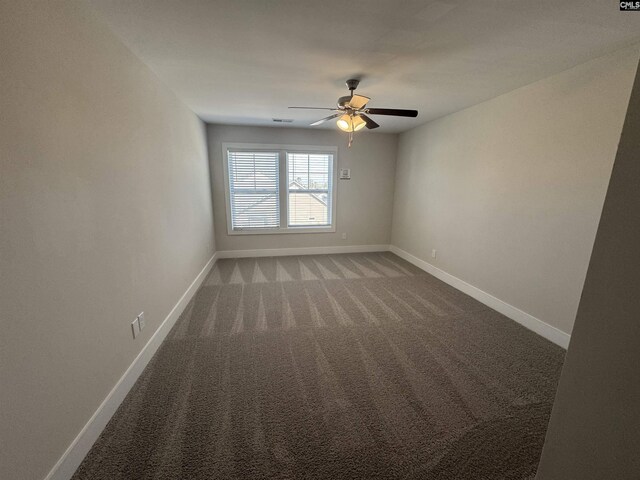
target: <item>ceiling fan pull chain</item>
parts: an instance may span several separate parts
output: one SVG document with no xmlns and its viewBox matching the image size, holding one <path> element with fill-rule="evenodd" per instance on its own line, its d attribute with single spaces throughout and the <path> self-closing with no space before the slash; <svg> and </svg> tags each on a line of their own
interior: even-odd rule
<svg viewBox="0 0 640 480">
<path fill-rule="evenodd" d="M 353 133 L 352 131 L 350 132 L 349 133 L 348 148 L 351 148 L 353 141 Z"/>
</svg>

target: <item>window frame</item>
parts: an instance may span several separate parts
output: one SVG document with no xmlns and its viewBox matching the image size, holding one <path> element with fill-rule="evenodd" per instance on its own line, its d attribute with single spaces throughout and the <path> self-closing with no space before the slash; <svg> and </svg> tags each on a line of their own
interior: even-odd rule
<svg viewBox="0 0 640 480">
<path fill-rule="evenodd" d="M 334 146 L 325 146 L 270 144 L 238 143 L 222 142 L 222 153 L 224 177 L 225 205 L 228 235 L 294 234 L 311 233 L 336 233 L 337 215 L 338 165 L 338 148 Z M 228 151 L 249 151 L 278 152 L 278 181 L 280 220 L 280 226 L 276 228 L 262 228 L 258 227 L 234 230 L 232 224 L 229 166 Z M 287 153 L 316 154 L 322 153 L 332 155 L 332 165 L 331 180 L 332 184 L 330 217 L 331 225 L 313 226 L 288 226 L 289 217 L 288 178 L 288 168 Z"/>
</svg>

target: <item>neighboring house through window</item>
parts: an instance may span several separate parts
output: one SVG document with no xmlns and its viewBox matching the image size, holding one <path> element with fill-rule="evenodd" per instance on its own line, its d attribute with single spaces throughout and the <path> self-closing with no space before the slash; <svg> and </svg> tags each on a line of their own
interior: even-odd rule
<svg viewBox="0 0 640 480">
<path fill-rule="evenodd" d="M 336 169 L 337 147 L 256 145 L 245 144 L 224 144 L 228 230 L 230 234 L 335 232 Z"/>
</svg>

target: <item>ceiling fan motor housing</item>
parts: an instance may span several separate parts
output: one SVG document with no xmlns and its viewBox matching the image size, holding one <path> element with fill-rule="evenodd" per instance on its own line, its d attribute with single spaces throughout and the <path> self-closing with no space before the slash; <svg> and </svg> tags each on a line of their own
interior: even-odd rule
<svg viewBox="0 0 640 480">
<path fill-rule="evenodd" d="M 343 96 L 338 99 L 338 106 L 341 107 L 346 107 L 348 106 L 350 102 L 352 97 L 349 95 L 345 96 Z"/>
</svg>

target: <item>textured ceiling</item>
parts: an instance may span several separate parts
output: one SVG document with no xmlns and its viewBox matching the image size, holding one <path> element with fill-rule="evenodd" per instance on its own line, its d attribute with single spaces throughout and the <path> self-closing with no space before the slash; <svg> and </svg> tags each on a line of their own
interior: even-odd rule
<svg viewBox="0 0 640 480">
<path fill-rule="evenodd" d="M 375 116 L 382 128 L 377 131 L 400 132 L 441 116 L 478 103 L 640 40 L 640 12 L 618 12 L 618 2 L 601 0 L 346 0 L 88 0 L 127 46 L 157 73 L 195 113 L 207 122 L 274 126 L 272 118 L 294 118 L 293 126 L 304 126 L 327 115 L 321 111 L 288 110 L 289 105 L 334 106 L 338 97 L 348 93 L 343 81 L 355 75 L 363 79 L 357 92 L 371 97 L 370 107 L 415 108 L 420 112 L 418 119 Z M 322 126 L 335 129 L 333 121 Z"/>
</svg>

